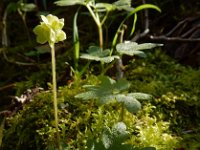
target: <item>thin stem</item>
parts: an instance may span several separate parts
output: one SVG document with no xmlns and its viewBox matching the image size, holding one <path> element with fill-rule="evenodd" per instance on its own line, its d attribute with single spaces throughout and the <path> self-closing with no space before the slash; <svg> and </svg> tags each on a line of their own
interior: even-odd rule
<svg viewBox="0 0 200 150">
<path fill-rule="evenodd" d="M 53 88 L 52 92 L 53 90 L 53 94 L 54 110 L 55 123 L 56 131 L 56 145 L 58 150 L 62 150 L 62 148 L 60 142 L 60 138 L 58 124 L 58 113 L 57 98 L 57 89 L 56 74 L 56 64 L 55 55 L 55 51 L 54 42 L 53 44 L 49 44 L 51 48 L 52 64 L 52 78 Z"/>
<path fill-rule="evenodd" d="M 102 23 L 101 24 L 100 19 L 98 13 L 95 14 L 89 5 L 86 5 L 86 6 L 94 20 L 98 28 L 99 38 L 99 46 L 101 49 L 102 51 L 103 49 L 103 36 Z"/>
<path fill-rule="evenodd" d="M 100 25 L 98 26 L 99 38 L 99 46 L 102 51 L 103 49 L 103 34 L 102 25 Z"/>
<path fill-rule="evenodd" d="M 93 11 L 89 5 L 86 5 L 87 8 L 92 16 L 94 20 L 98 27 L 99 24 L 100 26 L 100 22 L 95 15 Z"/>
</svg>

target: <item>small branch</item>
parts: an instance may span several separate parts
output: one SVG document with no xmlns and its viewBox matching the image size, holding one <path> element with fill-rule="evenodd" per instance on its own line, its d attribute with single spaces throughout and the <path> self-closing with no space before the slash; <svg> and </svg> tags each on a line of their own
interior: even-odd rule
<svg viewBox="0 0 200 150">
<path fill-rule="evenodd" d="M 166 34 L 166 36 L 170 36 L 171 35 L 176 31 L 177 31 L 177 29 L 181 27 L 182 29 L 186 26 L 184 24 L 189 22 L 193 20 L 193 18 L 188 18 L 178 23 L 171 31 Z"/>
<path fill-rule="evenodd" d="M 173 37 L 159 36 L 154 36 L 152 35 L 148 37 L 152 40 L 162 41 L 177 42 L 200 42 L 200 38 L 187 38 Z"/>
<path fill-rule="evenodd" d="M 9 84 L 2 87 L 0 87 L 0 91 L 5 90 L 9 88 L 15 87 L 17 85 L 14 83 L 10 84 Z"/>
</svg>

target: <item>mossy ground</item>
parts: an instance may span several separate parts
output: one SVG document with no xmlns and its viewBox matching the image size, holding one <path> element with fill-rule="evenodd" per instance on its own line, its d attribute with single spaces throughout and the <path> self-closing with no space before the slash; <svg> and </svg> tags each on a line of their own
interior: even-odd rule
<svg viewBox="0 0 200 150">
<path fill-rule="evenodd" d="M 199 148 L 199 142 L 198 133 L 200 129 L 199 116 L 200 104 L 199 100 L 200 94 L 200 70 L 184 66 L 177 63 L 160 50 L 156 50 L 148 53 L 148 58 L 144 59 L 135 58 L 130 60 L 125 68 L 126 78 L 130 81 L 131 85 L 130 92 L 143 92 L 153 95 L 152 101 L 145 101 L 141 102 L 143 106 L 141 111 L 135 115 L 125 112 L 124 119 L 131 137 L 127 142 L 137 147 L 153 146 L 160 150 L 171 150 L 176 148 L 195 149 Z M 118 103 L 112 103 L 98 107 L 94 101 L 82 101 L 73 97 L 82 91 L 81 86 L 86 83 L 93 83 L 98 82 L 96 76 L 88 75 L 86 79 L 82 79 L 79 85 L 71 83 L 67 85 L 59 87 L 58 97 L 59 103 L 59 127 L 63 144 L 67 144 L 69 149 L 86 149 L 86 144 L 88 139 L 94 138 L 99 139 L 105 127 L 112 127 L 115 123 L 119 121 L 120 107 Z M 16 149 L 25 150 L 29 149 L 40 150 L 51 148 L 54 143 L 54 135 L 55 133 L 52 102 L 50 90 L 45 90 L 37 95 L 34 100 L 24 105 L 22 109 L 11 117 L 6 118 L 3 138 L 2 149 Z"/>
</svg>

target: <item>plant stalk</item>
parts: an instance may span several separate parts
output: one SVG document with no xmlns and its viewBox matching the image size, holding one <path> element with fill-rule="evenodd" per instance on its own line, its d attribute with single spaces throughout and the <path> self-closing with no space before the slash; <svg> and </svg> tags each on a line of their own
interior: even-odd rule
<svg viewBox="0 0 200 150">
<path fill-rule="evenodd" d="M 103 34 L 102 25 L 98 25 L 99 39 L 99 46 L 102 51 L 103 49 Z"/>
<path fill-rule="evenodd" d="M 52 64 L 52 78 L 53 90 L 52 88 L 53 95 L 54 111 L 55 124 L 56 130 L 56 146 L 58 150 L 62 150 L 62 148 L 60 142 L 60 138 L 58 124 L 58 108 L 57 104 L 58 106 L 57 97 L 57 89 L 56 74 L 56 66 L 55 53 L 55 49 L 54 42 L 53 44 L 49 44 L 51 48 Z"/>
</svg>

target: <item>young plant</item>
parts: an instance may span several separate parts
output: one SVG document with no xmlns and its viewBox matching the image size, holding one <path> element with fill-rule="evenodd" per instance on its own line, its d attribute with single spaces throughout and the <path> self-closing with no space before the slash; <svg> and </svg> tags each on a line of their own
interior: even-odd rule
<svg viewBox="0 0 200 150">
<path fill-rule="evenodd" d="M 123 109 L 124 107 L 130 112 L 134 114 L 135 113 L 139 110 L 140 110 L 141 106 L 140 102 L 137 100 L 141 100 L 150 99 L 151 97 L 150 95 L 142 93 L 128 93 L 127 91 L 130 86 L 129 82 L 126 79 L 122 78 L 120 80 L 116 81 L 106 76 L 100 76 L 99 79 L 100 80 L 100 84 L 98 85 L 85 85 L 83 86 L 87 91 L 76 95 L 75 98 L 80 98 L 84 100 L 95 99 L 99 105 L 105 104 L 115 100 L 120 103 L 122 104 L 122 110 L 120 118 L 121 122 L 123 119 Z"/>
<path fill-rule="evenodd" d="M 49 45 L 51 49 L 52 70 L 52 74 L 53 92 L 54 112 L 55 121 L 56 133 L 56 145 L 58 150 L 61 150 L 60 139 L 58 125 L 58 114 L 57 90 L 56 73 L 56 69 L 55 50 L 55 43 L 57 43 L 66 39 L 66 35 L 64 31 L 62 31 L 62 29 L 64 25 L 64 19 L 58 19 L 57 17 L 50 14 L 46 16 L 41 15 L 42 23 L 41 21 L 40 25 L 36 26 L 33 31 L 37 36 L 37 42 L 41 44 L 48 42 Z"/>
</svg>

